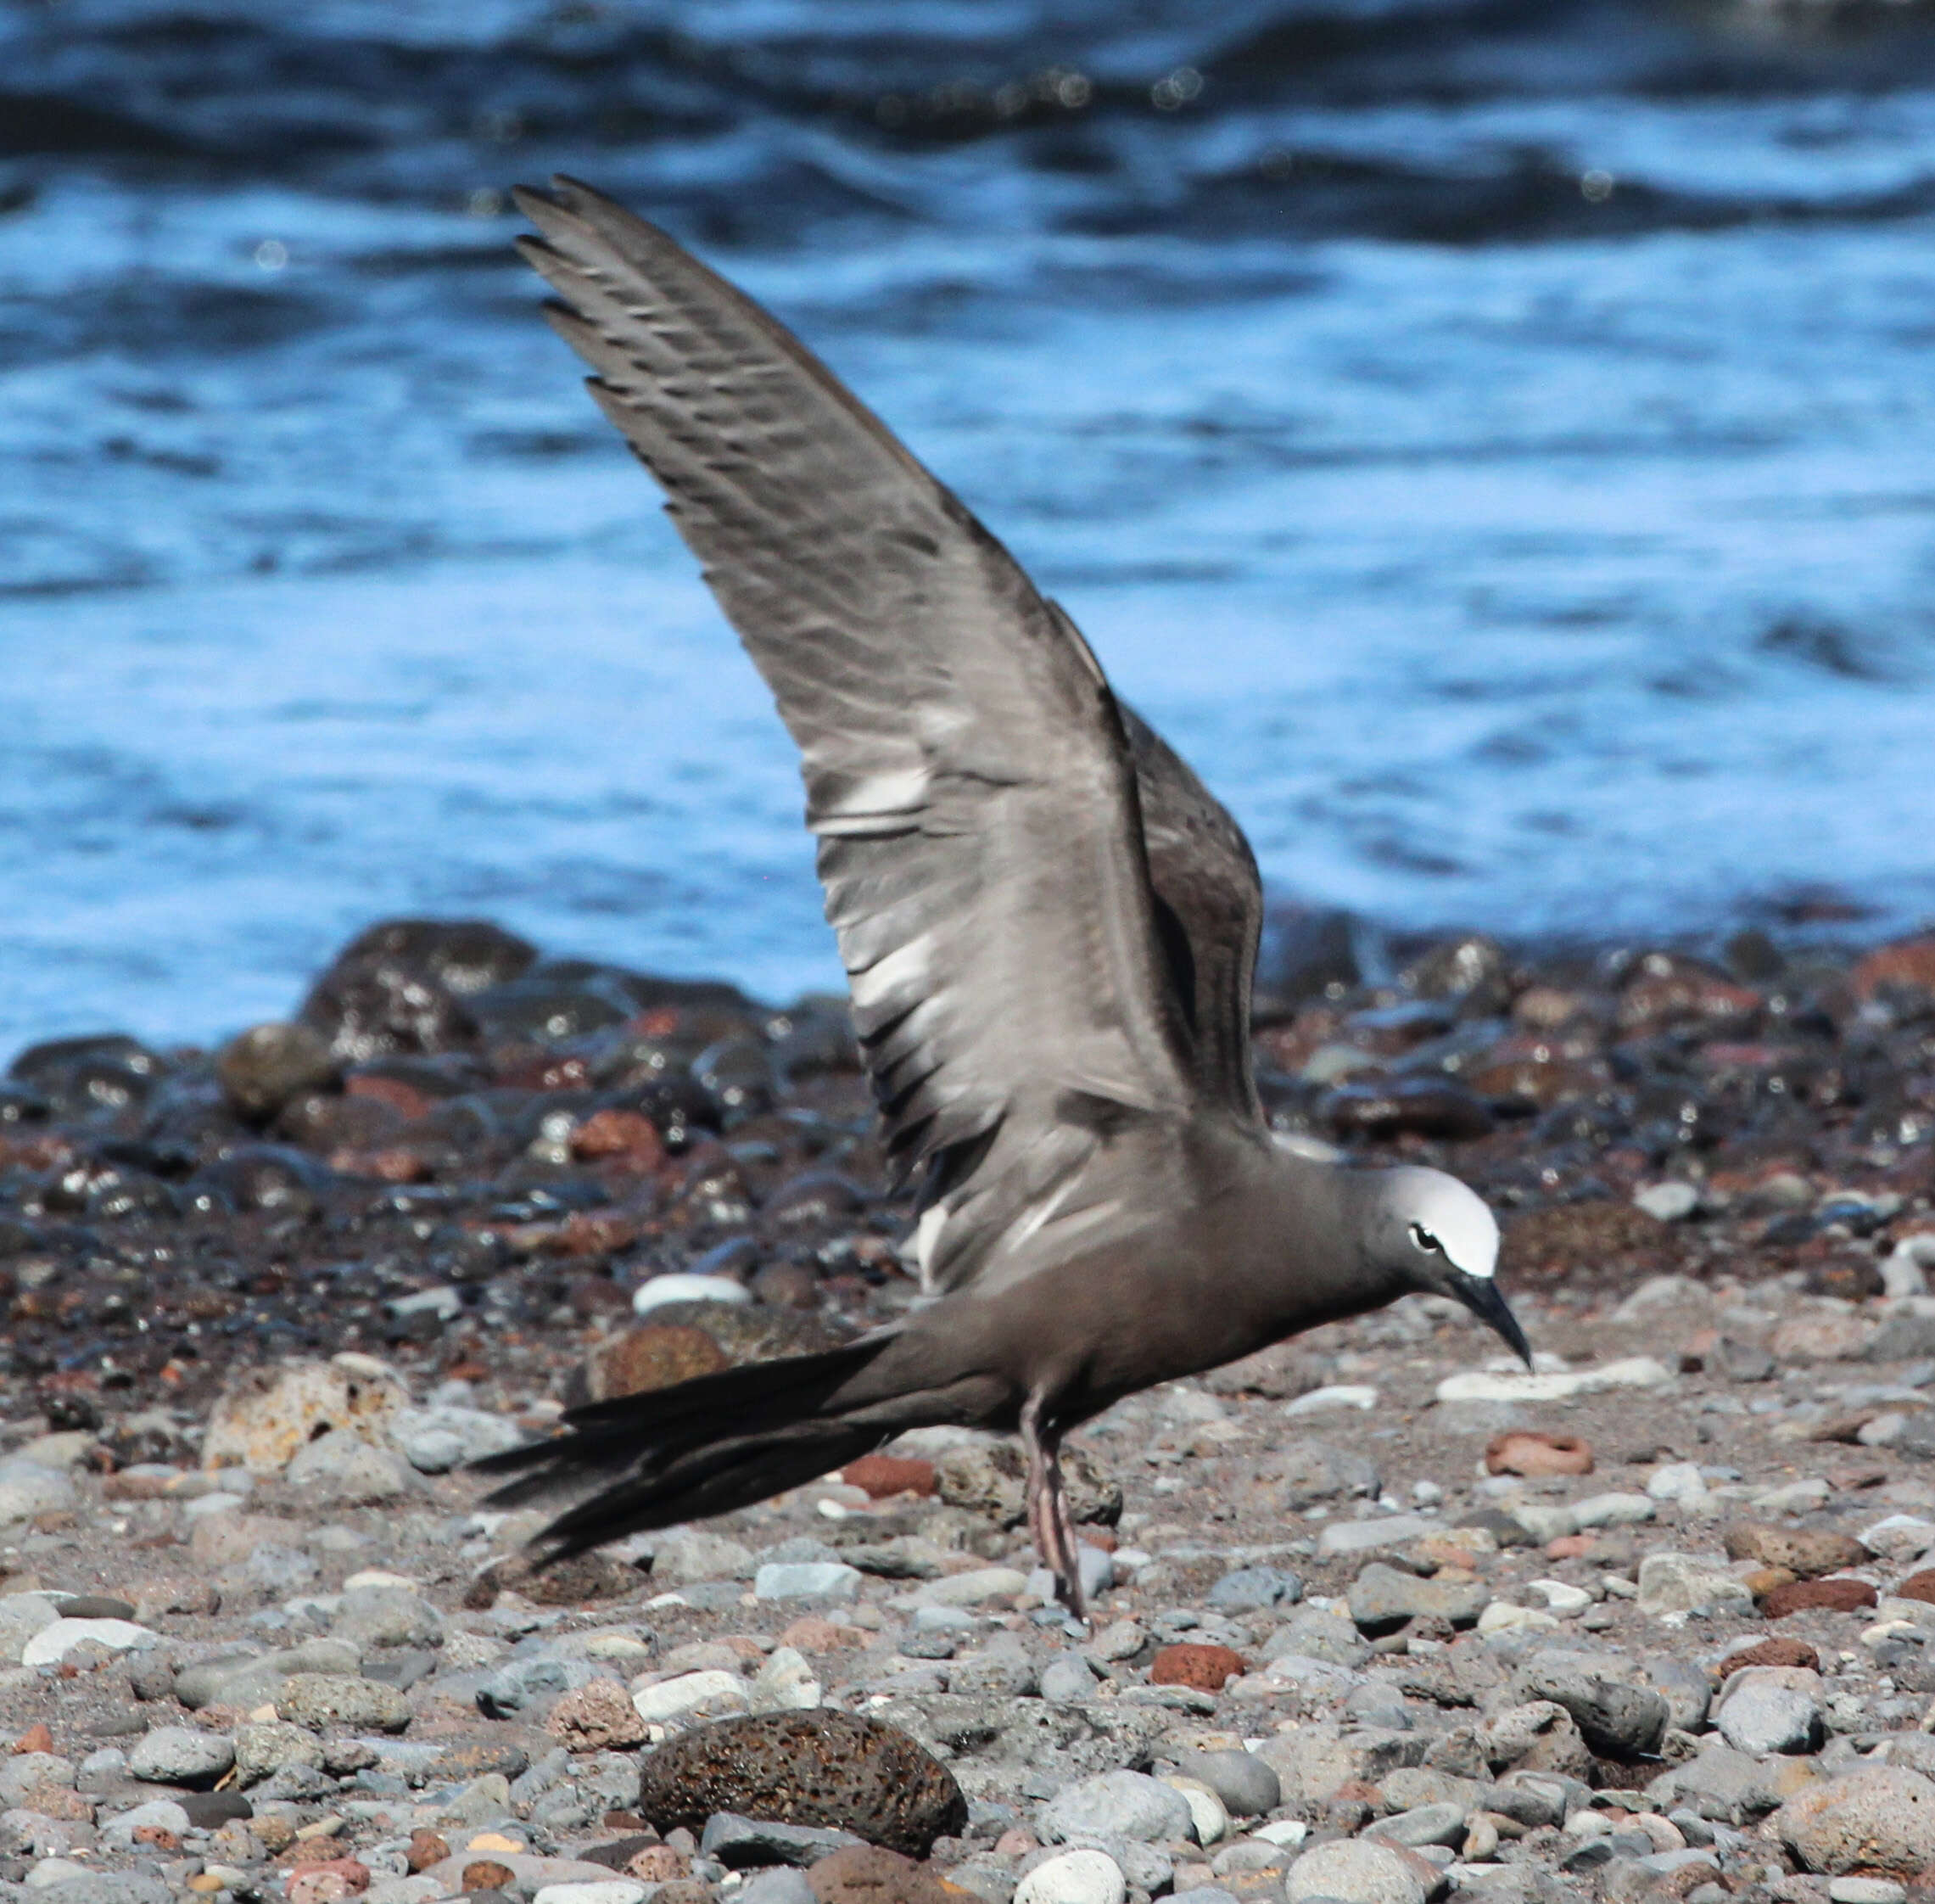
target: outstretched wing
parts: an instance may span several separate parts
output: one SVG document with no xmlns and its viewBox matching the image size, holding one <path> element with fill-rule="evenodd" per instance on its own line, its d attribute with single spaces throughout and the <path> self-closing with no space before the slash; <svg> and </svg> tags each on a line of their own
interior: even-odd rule
<svg viewBox="0 0 1935 1904">
<path fill-rule="evenodd" d="M 592 395 L 667 492 L 668 511 L 775 697 L 803 756 L 808 820 L 893 1161 L 903 1172 L 926 1166 L 929 1184 L 963 1181 L 993 1149 L 1026 1148 L 1037 1173 L 1065 1182 L 1121 1115 L 1187 1112 L 1195 1098 L 1186 1016 L 1160 947 L 1131 753 L 1118 705 L 1079 634 L 1042 599 L 1007 552 L 787 331 L 663 234 L 581 184 L 559 179 L 551 196 L 520 191 L 517 202 L 541 233 L 519 248 L 561 296 L 551 321 L 593 369 Z"/>
<path fill-rule="evenodd" d="M 1188 765 L 1130 707 L 1120 703 L 1137 773 L 1147 860 L 1155 898 L 1158 929 L 1179 996 L 1186 1001 L 1194 1048 L 1194 1076 L 1200 1095 L 1243 1118 L 1261 1120 L 1262 1112 L 1255 1086 L 1250 1001 L 1263 911 L 1261 879 L 1254 855 L 1242 829 Z"/>
</svg>

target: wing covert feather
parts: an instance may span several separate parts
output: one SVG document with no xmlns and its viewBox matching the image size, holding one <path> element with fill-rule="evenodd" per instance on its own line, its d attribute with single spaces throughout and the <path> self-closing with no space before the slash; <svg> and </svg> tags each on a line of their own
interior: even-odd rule
<svg viewBox="0 0 1935 1904">
<path fill-rule="evenodd" d="M 800 751 L 820 874 L 894 1162 L 906 1170 L 1033 1133 L 1039 1167 L 1077 1170 L 1100 1139 L 1061 1118 L 1071 1099 L 1154 1114 L 1186 1114 L 1197 1095 L 1191 1039 L 1160 949 L 1129 729 L 1087 646 L 989 534 L 788 332 L 668 238 L 582 185 L 560 179 L 551 195 L 517 195 L 540 233 L 519 247 L 560 296 L 551 321 L 593 370 L 593 396 L 666 491 L 668 512 L 775 697 Z"/>
</svg>

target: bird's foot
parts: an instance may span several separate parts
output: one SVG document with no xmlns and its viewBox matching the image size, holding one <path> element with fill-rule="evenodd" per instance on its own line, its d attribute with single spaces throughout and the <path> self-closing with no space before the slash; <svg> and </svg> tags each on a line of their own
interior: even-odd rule
<svg viewBox="0 0 1935 1904">
<path fill-rule="evenodd" d="M 1054 1577 L 1056 1599 L 1077 1621 L 1087 1621 L 1086 1605 L 1080 1577 L 1078 1549 L 1063 1487 L 1059 1461 L 1059 1434 L 1042 1425 L 1043 1399 L 1039 1395 L 1031 1397 L 1021 1412 L 1021 1432 L 1028 1462 L 1026 1496 L 1030 1531 L 1038 1554 Z"/>
</svg>

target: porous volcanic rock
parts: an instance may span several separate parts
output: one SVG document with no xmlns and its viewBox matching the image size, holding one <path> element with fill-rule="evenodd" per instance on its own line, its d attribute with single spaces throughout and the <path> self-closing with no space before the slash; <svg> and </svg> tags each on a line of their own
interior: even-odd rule
<svg viewBox="0 0 1935 1904">
<path fill-rule="evenodd" d="M 937 1837 L 961 1832 L 967 1821 L 966 1802 L 952 1773 L 909 1736 L 890 1726 L 833 1710 L 753 1715 L 696 1728 L 652 1752 L 641 1761 L 640 1812 L 662 1833 L 682 1826 L 696 1832 L 714 1812 L 725 1812 L 790 1824 L 843 1828 L 909 1856 L 926 1857 Z"/>
</svg>

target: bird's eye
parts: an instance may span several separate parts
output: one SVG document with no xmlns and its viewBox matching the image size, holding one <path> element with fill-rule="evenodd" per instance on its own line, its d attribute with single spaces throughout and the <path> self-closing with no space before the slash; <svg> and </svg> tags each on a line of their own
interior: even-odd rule
<svg viewBox="0 0 1935 1904">
<path fill-rule="evenodd" d="M 1414 1224 L 1410 1226 L 1410 1235 L 1413 1242 L 1420 1250 L 1428 1253 L 1442 1253 L 1442 1246 L 1437 1236 L 1420 1224 Z"/>
</svg>

